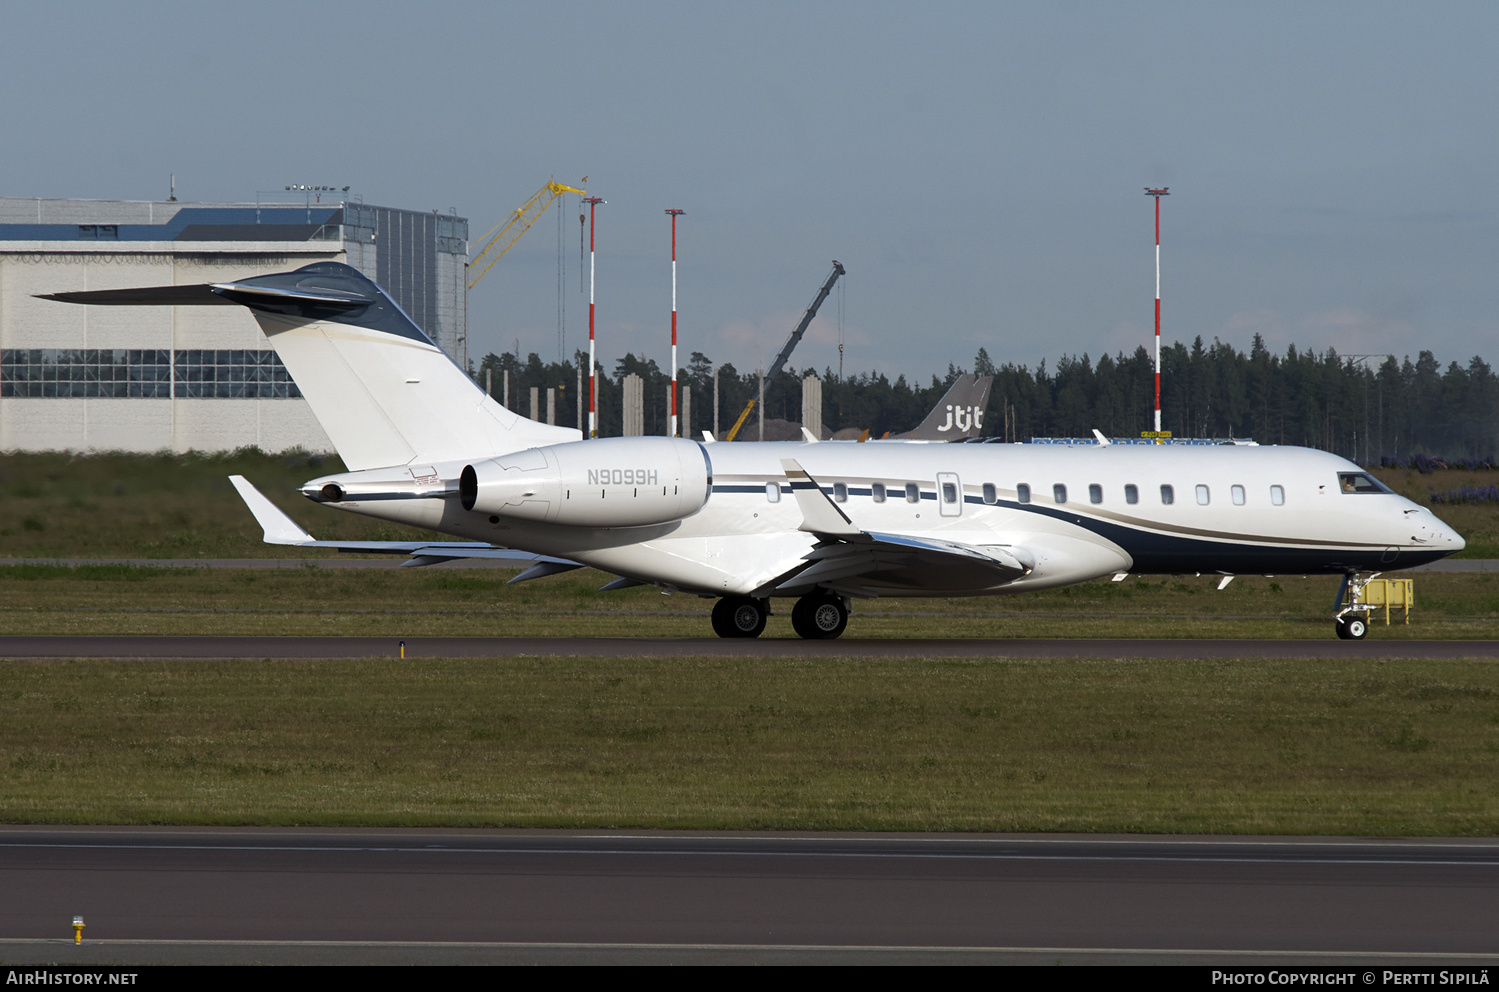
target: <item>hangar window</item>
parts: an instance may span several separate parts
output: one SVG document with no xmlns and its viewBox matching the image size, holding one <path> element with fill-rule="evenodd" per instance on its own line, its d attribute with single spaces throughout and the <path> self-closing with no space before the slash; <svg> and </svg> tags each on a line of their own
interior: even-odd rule
<svg viewBox="0 0 1499 992">
<path fill-rule="evenodd" d="M 1132 505 L 1139 503 L 1139 494 L 1137 486 L 1133 484 L 1127 484 L 1124 488 L 1126 503 Z"/>
<path fill-rule="evenodd" d="M 908 503 L 918 503 L 921 497 L 920 490 L 917 484 L 909 483 L 905 487 L 905 497 Z"/>
<path fill-rule="evenodd" d="M 997 503 L 997 489 L 993 483 L 983 484 L 982 493 L 984 502 L 991 505 Z"/>
<path fill-rule="evenodd" d="M 768 482 L 765 488 L 767 500 L 772 503 L 779 502 L 781 493 L 779 484 L 775 482 Z"/>
<path fill-rule="evenodd" d="M 1058 504 L 1065 504 L 1067 501 L 1067 487 L 1063 484 L 1054 484 L 1053 489 L 1053 494 L 1054 502 Z"/>
<path fill-rule="evenodd" d="M 82 239 L 93 239 L 98 237 L 98 230 L 97 225 L 78 225 L 78 237 Z"/>
<path fill-rule="evenodd" d="M 214 351 L 131 349 L 4 349 L 0 351 L 0 394 L 6 397 L 69 398 L 170 398 L 245 398 L 273 399 L 301 397 L 300 392 L 273 351 L 247 350 Z"/>
<path fill-rule="evenodd" d="M 1166 484 L 1162 484 L 1160 488 L 1161 501 L 1163 505 L 1170 505 L 1174 503 L 1174 489 L 1172 485 Z"/>
<path fill-rule="evenodd" d="M 1272 485 L 1270 488 L 1271 503 L 1277 506 L 1284 505 L 1285 500 L 1285 496 L 1283 487 L 1279 485 Z"/>
<path fill-rule="evenodd" d="M 1231 488 L 1231 497 L 1234 505 L 1245 505 L 1246 499 L 1245 488 L 1241 485 L 1233 485 Z"/>
<path fill-rule="evenodd" d="M 871 495 L 874 502 L 883 503 L 886 499 L 886 488 L 884 484 L 878 483 L 874 483 L 871 487 Z"/>
<path fill-rule="evenodd" d="M 1029 485 L 1024 483 L 1017 484 L 1017 501 L 1023 504 L 1028 504 L 1031 500 L 1031 489 Z"/>
<path fill-rule="evenodd" d="M 1197 484 L 1195 490 L 1196 502 L 1200 505 L 1209 505 L 1210 501 L 1210 494 L 1208 485 Z"/>
<path fill-rule="evenodd" d="M 836 502 L 847 502 L 848 498 L 848 485 L 840 482 L 833 485 L 833 495 Z"/>
<path fill-rule="evenodd" d="M 1101 485 L 1097 484 L 1090 484 L 1089 489 L 1089 498 L 1091 503 L 1100 505 L 1103 501 L 1103 491 Z"/>
</svg>

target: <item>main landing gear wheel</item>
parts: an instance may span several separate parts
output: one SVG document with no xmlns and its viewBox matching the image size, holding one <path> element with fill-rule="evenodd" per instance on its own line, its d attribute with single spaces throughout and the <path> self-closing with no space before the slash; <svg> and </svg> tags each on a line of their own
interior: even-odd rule
<svg viewBox="0 0 1499 992">
<path fill-rule="evenodd" d="M 756 638 L 764 631 L 769 613 L 768 602 L 747 597 L 723 597 L 715 605 L 712 612 L 712 623 L 715 633 L 722 638 Z"/>
<path fill-rule="evenodd" d="M 830 639 L 839 637 L 846 628 L 849 615 L 848 609 L 840 598 L 831 594 L 817 593 L 805 596 L 798 600 L 792 611 L 792 625 L 796 632 L 804 639 Z"/>
<path fill-rule="evenodd" d="M 1341 639 L 1361 640 L 1366 637 L 1368 630 L 1367 620 L 1363 617 L 1357 614 L 1335 619 L 1335 625 L 1337 636 Z"/>
</svg>

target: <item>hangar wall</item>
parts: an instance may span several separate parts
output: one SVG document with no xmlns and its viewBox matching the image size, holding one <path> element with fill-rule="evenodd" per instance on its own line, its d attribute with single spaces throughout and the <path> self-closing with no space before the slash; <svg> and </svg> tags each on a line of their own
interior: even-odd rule
<svg viewBox="0 0 1499 992">
<path fill-rule="evenodd" d="M 382 283 L 405 311 L 462 366 L 466 361 L 465 305 L 466 219 L 345 203 L 300 207 L 0 198 L 0 450 L 220 451 L 252 446 L 267 450 L 331 451 L 330 442 L 249 312 L 237 307 L 102 307 L 69 305 L 35 298 L 38 293 L 219 282 L 296 268 L 320 260 L 344 261 Z"/>
</svg>

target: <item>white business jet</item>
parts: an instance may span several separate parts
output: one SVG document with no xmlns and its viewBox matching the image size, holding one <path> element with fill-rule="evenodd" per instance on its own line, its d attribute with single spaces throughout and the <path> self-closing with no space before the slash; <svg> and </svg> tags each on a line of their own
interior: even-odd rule
<svg viewBox="0 0 1499 992">
<path fill-rule="evenodd" d="M 350 471 L 308 481 L 301 493 L 323 505 L 452 535 L 456 542 L 318 542 L 239 477 L 233 480 L 272 543 L 409 554 L 414 565 L 476 556 L 529 562 L 515 582 L 588 565 L 617 575 L 604 589 L 644 584 L 716 599 L 712 627 L 722 637 L 755 637 L 763 631 L 773 598 L 793 598 L 792 625 L 803 638 L 837 638 L 847 625 L 851 600 L 863 597 L 985 595 L 1043 589 L 1133 573 L 1222 575 L 1294 573 L 1344 575 L 1335 617 L 1339 637 L 1361 639 L 1368 629 L 1355 592 L 1371 574 L 1428 563 L 1463 549 L 1463 538 L 1424 508 L 1390 491 L 1352 462 L 1318 450 L 1277 446 L 1047 446 L 1003 444 L 716 443 L 669 437 L 580 438 L 579 432 L 522 419 L 492 400 L 369 279 L 343 263 L 319 262 L 291 272 L 208 286 L 65 293 L 48 297 L 74 303 L 127 305 L 240 304 L 250 309 Z"/>
</svg>

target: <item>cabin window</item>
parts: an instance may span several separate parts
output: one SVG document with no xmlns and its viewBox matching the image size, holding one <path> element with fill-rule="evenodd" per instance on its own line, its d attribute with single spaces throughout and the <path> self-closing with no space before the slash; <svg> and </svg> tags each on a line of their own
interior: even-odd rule
<svg viewBox="0 0 1499 992">
<path fill-rule="evenodd" d="M 1210 501 L 1210 496 L 1209 487 L 1205 485 L 1199 484 L 1195 487 L 1196 502 L 1200 505 L 1209 505 Z"/>
<path fill-rule="evenodd" d="M 1029 485 L 1024 483 L 1017 484 L 1017 499 L 1019 503 L 1026 504 L 1031 501 L 1031 489 Z"/>
<path fill-rule="evenodd" d="M 1376 479 L 1365 473 L 1339 473 L 1338 478 L 1341 492 L 1362 494 L 1373 493 L 1387 493 L 1392 492 Z"/>
<path fill-rule="evenodd" d="M 886 488 L 884 484 L 878 483 L 874 483 L 871 487 L 871 495 L 874 502 L 883 503 L 886 498 Z"/>
<path fill-rule="evenodd" d="M 848 498 L 848 485 L 840 482 L 833 485 L 833 495 L 836 502 L 847 502 Z"/>
<path fill-rule="evenodd" d="M 775 482 L 768 482 L 765 488 L 767 500 L 772 503 L 779 502 L 781 493 L 779 484 Z"/>
<path fill-rule="evenodd" d="M 1098 484 L 1090 484 L 1089 489 L 1089 499 L 1092 504 L 1101 504 L 1103 501 L 1103 493 L 1102 486 Z"/>
<path fill-rule="evenodd" d="M 918 503 L 921 497 L 918 485 L 913 483 L 908 483 L 905 487 L 905 497 L 908 503 Z"/>
<path fill-rule="evenodd" d="M 1277 506 L 1284 505 L 1285 499 L 1284 490 L 1282 486 L 1273 484 L 1270 488 L 1270 495 L 1272 504 Z"/>
<path fill-rule="evenodd" d="M 1161 501 L 1163 505 L 1170 505 L 1174 503 L 1174 487 L 1168 484 L 1162 484 L 1160 488 Z"/>
<path fill-rule="evenodd" d="M 947 504 L 956 504 L 958 500 L 957 485 L 948 481 L 941 484 L 941 493 L 943 502 Z"/>
<path fill-rule="evenodd" d="M 1133 484 L 1127 484 L 1124 488 L 1125 499 L 1127 504 L 1133 505 L 1139 503 L 1139 494 L 1137 486 Z"/>
<path fill-rule="evenodd" d="M 1241 506 L 1245 504 L 1246 500 L 1245 489 L 1242 485 L 1233 485 L 1231 488 L 1231 496 L 1233 504 Z"/>
<path fill-rule="evenodd" d="M 1059 505 L 1067 503 L 1067 490 L 1065 484 L 1054 484 L 1053 491 L 1054 502 Z"/>
<path fill-rule="evenodd" d="M 997 503 L 997 490 L 995 484 L 984 484 L 982 489 L 983 501 L 987 504 L 993 504 Z"/>
</svg>

